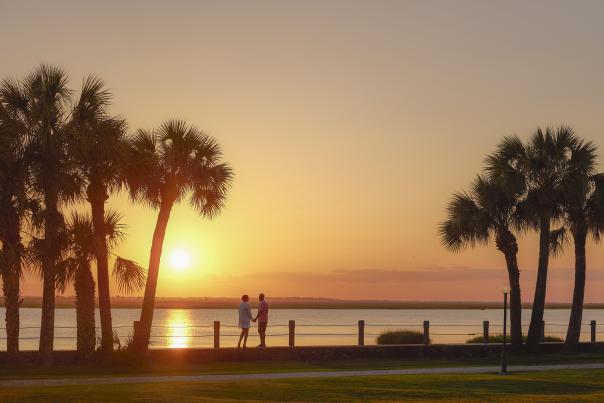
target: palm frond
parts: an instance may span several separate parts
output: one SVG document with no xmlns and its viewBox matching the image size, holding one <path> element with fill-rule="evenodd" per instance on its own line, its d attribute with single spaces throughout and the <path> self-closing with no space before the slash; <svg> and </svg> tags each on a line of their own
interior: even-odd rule
<svg viewBox="0 0 604 403">
<path fill-rule="evenodd" d="M 84 79 L 79 99 L 75 105 L 73 111 L 73 116 L 76 120 L 94 122 L 104 118 L 111 101 L 112 96 L 110 91 L 106 89 L 103 81 L 97 77 L 90 75 Z"/>
<path fill-rule="evenodd" d="M 55 271 L 55 282 L 57 289 L 60 293 L 64 293 L 66 288 L 69 284 L 74 282 L 76 274 L 79 268 L 78 264 L 78 260 L 72 257 L 70 257 L 60 261 L 56 264 Z"/>
<path fill-rule="evenodd" d="M 24 259 L 29 272 L 40 279 L 42 279 L 43 275 L 41 264 L 45 253 L 44 239 L 37 237 L 32 236 L 28 243 L 25 250 Z"/>
<path fill-rule="evenodd" d="M 125 225 L 121 221 L 123 217 L 120 213 L 115 210 L 109 209 L 105 214 L 105 233 L 107 237 L 108 246 L 109 250 L 114 249 L 118 244 L 122 242 L 125 237 L 125 231 L 124 233 Z"/>
<path fill-rule="evenodd" d="M 600 242 L 602 231 L 604 231 L 604 175 L 603 173 L 592 175 L 591 180 L 593 184 L 592 192 L 586 204 L 586 212 L 588 227 L 593 239 L 597 242 Z"/>
<path fill-rule="evenodd" d="M 129 139 L 128 148 L 128 157 L 123 167 L 122 175 L 127 183 L 130 196 L 133 201 L 141 202 L 155 208 L 159 207 L 161 200 L 162 174 L 161 163 L 161 156 L 157 144 L 157 138 L 153 131 L 144 130 L 140 129 Z"/>
<path fill-rule="evenodd" d="M 229 165 L 221 162 L 222 152 L 217 142 L 195 127 L 182 120 L 173 119 L 165 122 L 155 131 L 139 130 L 130 141 L 130 159 L 125 175 L 132 199 L 143 202 L 154 208 L 159 207 L 162 202 L 172 203 L 181 201 L 185 196 L 190 195 L 190 203 L 204 216 L 211 218 L 218 214 L 223 208 L 227 193 L 232 183 L 233 171 Z"/>
<path fill-rule="evenodd" d="M 90 261 L 94 256 L 94 252 L 95 248 L 93 226 L 91 217 L 89 213 L 84 213 L 75 211 L 71 215 L 67 223 L 67 231 L 69 239 L 69 250 L 76 258 Z"/>
<path fill-rule="evenodd" d="M 131 293 L 139 290 L 144 287 L 146 279 L 146 270 L 135 262 L 118 256 L 115 261 L 113 269 L 113 275 L 115 278 L 119 291 L 125 293 Z"/>
<path fill-rule="evenodd" d="M 218 215 L 224 207 L 228 192 L 232 184 L 234 176 L 232 168 L 228 164 L 225 163 L 207 167 L 197 165 L 191 178 L 191 182 L 192 192 L 190 200 L 191 204 L 201 215 L 208 218 L 212 218 Z"/>
<path fill-rule="evenodd" d="M 439 232 L 442 244 L 451 251 L 458 252 L 467 246 L 472 247 L 479 243 L 486 243 L 489 238 L 489 231 L 492 223 L 485 211 L 481 208 L 469 194 L 465 193 L 458 193 L 453 196 L 447 207 L 448 219 L 439 225 Z"/>
<path fill-rule="evenodd" d="M 562 254 L 566 245 L 568 241 L 567 231 L 565 227 L 561 227 L 557 229 L 550 231 L 550 251 L 553 256 L 558 256 Z"/>
<path fill-rule="evenodd" d="M 520 170 L 524 161 L 526 158 L 526 150 L 524 145 L 520 139 L 515 135 L 505 137 L 497 146 L 497 148 L 495 152 L 487 156 L 485 160 L 485 171 L 490 179 L 492 179 Z"/>
</svg>

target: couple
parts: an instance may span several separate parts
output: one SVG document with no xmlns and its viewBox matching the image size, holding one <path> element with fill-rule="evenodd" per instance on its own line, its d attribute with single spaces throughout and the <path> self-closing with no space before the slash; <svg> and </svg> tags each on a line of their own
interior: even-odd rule
<svg viewBox="0 0 604 403">
<path fill-rule="evenodd" d="M 249 302 L 249 295 L 242 295 L 242 301 L 239 306 L 239 327 L 242 329 L 237 347 L 241 347 L 242 338 L 243 340 L 243 346 L 245 349 L 249 331 L 251 325 L 250 321 L 254 322 L 258 321 L 258 330 L 261 342 L 258 347 L 266 347 L 265 343 L 265 339 L 268 320 L 268 304 L 265 300 L 265 296 L 262 292 L 258 298 L 259 300 L 258 311 L 255 319 L 252 315 L 251 308 Z"/>
</svg>

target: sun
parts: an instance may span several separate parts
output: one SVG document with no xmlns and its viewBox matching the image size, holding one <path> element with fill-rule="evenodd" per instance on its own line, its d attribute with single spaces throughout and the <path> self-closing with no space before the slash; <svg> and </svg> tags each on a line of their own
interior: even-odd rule
<svg viewBox="0 0 604 403">
<path fill-rule="evenodd" d="M 189 267 L 191 263 L 191 259 L 190 255 L 187 251 L 180 249 L 176 249 L 171 253 L 170 258 L 170 263 L 171 267 L 177 270 L 184 270 Z"/>
</svg>

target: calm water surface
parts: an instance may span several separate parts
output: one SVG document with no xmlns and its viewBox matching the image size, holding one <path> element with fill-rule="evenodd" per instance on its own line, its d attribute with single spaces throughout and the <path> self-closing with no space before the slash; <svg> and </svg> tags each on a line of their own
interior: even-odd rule
<svg viewBox="0 0 604 403">
<path fill-rule="evenodd" d="M 482 323 L 486 320 L 490 321 L 491 334 L 501 333 L 502 310 L 382 310 L 348 309 L 271 309 L 267 343 L 276 346 L 283 346 L 288 344 L 288 320 L 296 320 L 296 345 L 353 345 L 357 343 L 358 320 L 365 320 L 366 344 L 375 344 L 375 338 L 382 331 L 390 329 L 407 329 L 422 330 L 424 320 L 429 320 L 431 337 L 434 343 L 461 343 L 474 335 L 482 335 Z M 213 345 L 213 320 L 221 321 L 221 346 L 236 346 L 239 330 L 237 326 L 237 309 L 159 309 L 155 311 L 152 336 L 152 348 L 209 347 Z M 55 324 L 55 349 L 75 349 L 75 333 L 75 309 L 57 309 Z M 37 308 L 23 308 L 21 312 L 21 346 L 22 350 L 37 349 L 41 309 Z M 132 332 L 133 321 L 138 319 L 140 311 L 136 309 L 114 309 L 112 314 L 114 327 L 121 340 L 125 341 Z M 546 333 L 564 337 L 570 310 L 545 311 Z M 589 320 L 595 320 L 604 326 L 604 309 L 586 309 L 583 316 L 582 339 L 587 340 L 589 336 Z M 254 326 L 250 332 L 249 346 L 255 346 L 258 342 L 258 336 Z M 523 310 L 523 326 L 526 332 L 530 318 L 530 310 Z M 0 332 L 0 350 L 6 350 L 5 332 L 3 328 Z M 4 308 L 0 308 L 0 315 L 4 319 Z M 97 312 L 97 326 L 101 323 Z"/>
</svg>

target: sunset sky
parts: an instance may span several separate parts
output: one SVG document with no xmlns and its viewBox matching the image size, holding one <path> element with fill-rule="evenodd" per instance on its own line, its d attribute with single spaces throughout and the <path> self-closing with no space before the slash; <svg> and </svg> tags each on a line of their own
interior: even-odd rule
<svg viewBox="0 0 604 403">
<path fill-rule="evenodd" d="M 504 257 L 491 246 L 454 254 L 442 248 L 436 232 L 451 194 L 467 186 L 481 168 L 482 161 L 504 135 L 515 134 L 526 139 L 537 126 L 566 124 L 604 149 L 604 2 L 508 1 L 304 1 L 128 2 L 0 1 L 0 77 L 24 76 L 42 62 L 60 65 L 70 74 L 72 88 L 78 89 L 84 76 L 93 73 L 102 78 L 115 95 L 112 112 L 126 116 L 131 130 L 155 127 L 170 117 L 183 118 L 217 138 L 237 175 L 225 211 L 213 221 L 203 220 L 185 202 L 174 209 L 167 232 L 158 291 L 159 296 L 234 296 L 261 291 L 273 296 L 307 296 L 358 299 L 437 300 L 496 300 L 506 276 Z M 157 212 L 131 203 L 125 194 L 112 196 L 109 207 L 122 212 L 129 236 L 117 253 L 146 265 Z M 564 256 L 551 260 L 548 294 L 549 301 L 569 301 L 572 294 L 573 245 Z M 586 300 L 604 302 L 604 245 L 589 244 Z M 519 257 L 524 300 L 532 300 L 537 256 L 536 235 L 521 236 Z M 40 281 L 28 276 L 22 294 L 40 295 Z M 171 258 L 175 252 L 191 260 L 182 267 Z"/>
</svg>

